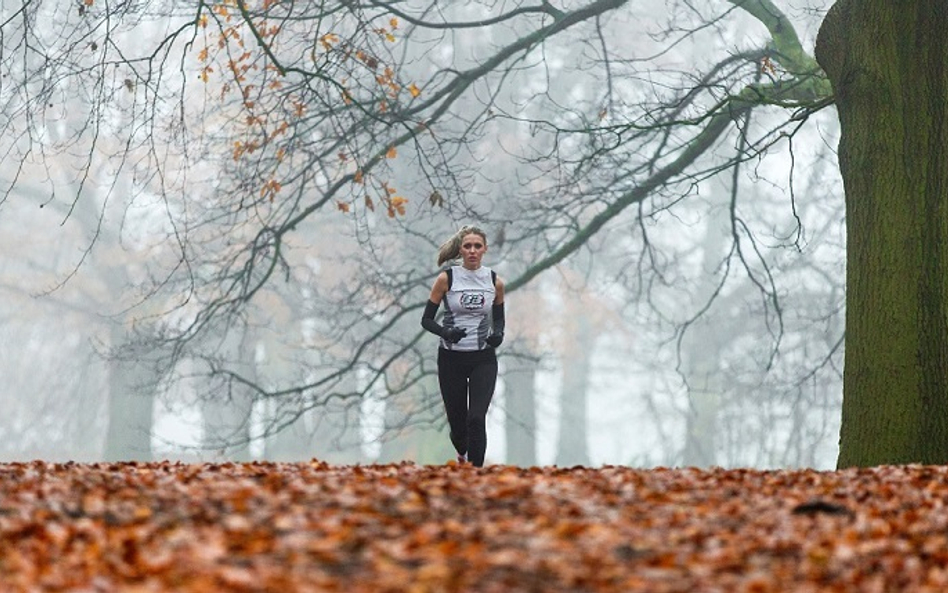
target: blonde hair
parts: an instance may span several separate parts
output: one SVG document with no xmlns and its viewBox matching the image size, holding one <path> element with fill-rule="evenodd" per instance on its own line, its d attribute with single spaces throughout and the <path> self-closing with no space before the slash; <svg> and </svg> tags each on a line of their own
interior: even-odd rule
<svg viewBox="0 0 948 593">
<path fill-rule="evenodd" d="M 471 225 L 464 225 L 455 234 L 442 244 L 439 250 L 437 264 L 440 267 L 446 262 L 457 259 L 460 254 L 460 250 L 463 238 L 467 235 L 472 234 L 480 236 L 487 245 L 487 237 L 485 232 L 478 227 Z"/>
</svg>

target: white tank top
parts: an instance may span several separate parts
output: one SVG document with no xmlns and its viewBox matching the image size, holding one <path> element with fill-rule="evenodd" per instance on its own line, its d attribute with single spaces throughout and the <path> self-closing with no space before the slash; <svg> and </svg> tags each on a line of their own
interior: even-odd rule
<svg viewBox="0 0 948 593">
<path fill-rule="evenodd" d="M 441 347 L 448 350 L 463 351 L 476 351 L 486 348 L 486 339 L 490 332 L 490 316 L 495 295 L 495 288 L 491 269 L 483 266 L 474 271 L 460 266 L 452 266 L 449 277 L 451 284 L 443 300 L 445 308 L 443 323 L 444 327 L 458 327 L 466 330 L 467 335 L 454 345 L 441 339 Z"/>
</svg>

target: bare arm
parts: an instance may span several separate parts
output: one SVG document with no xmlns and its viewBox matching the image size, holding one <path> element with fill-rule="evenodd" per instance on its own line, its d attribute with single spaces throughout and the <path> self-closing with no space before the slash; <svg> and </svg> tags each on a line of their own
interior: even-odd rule
<svg viewBox="0 0 948 593">
<path fill-rule="evenodd" d="M 448 290 L 448 281 L 446 272 L 442 271 L 437 277 L 430 294 L 429 299 L 432 303 L 439 304 Z"/>
</svg>

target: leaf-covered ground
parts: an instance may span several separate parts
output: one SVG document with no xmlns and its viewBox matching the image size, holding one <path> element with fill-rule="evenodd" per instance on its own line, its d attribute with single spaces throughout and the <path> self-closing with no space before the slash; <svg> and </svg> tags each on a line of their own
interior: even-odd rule
<svg viewBox="0 0 948 593">
<path fill-rule="evenodd" d="M 412 591 L 678 591 L 682 592 L 799 591 L 948 591 L 948 467 L 898 466 L 840 472 L 605 468 L 538 468 L 396 465 L 341 467 L 314 463 L 132 464 L 57 464 L 41 462 L 0 464 L 0 591 L 173 591 L 177 592 Z"/>
</svg>

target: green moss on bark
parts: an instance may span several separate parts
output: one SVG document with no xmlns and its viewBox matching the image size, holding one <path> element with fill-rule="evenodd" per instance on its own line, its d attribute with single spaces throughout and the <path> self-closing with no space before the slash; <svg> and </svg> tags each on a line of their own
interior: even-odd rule
<svg viewBox="0 0 948 593">
<path fill-rule="evenodd" d="M 902 463 L 948 463 L 948 320 L 946 270 L 948 259 L 948 127 L 944 111 L 948 86 L 948 46 L 943 33 L 948 22 L 948 11 L 932 0 L 896 3 L 885 0 L 843 0 L 833 7 L 820 30 L 816 55 L 833 84 L 842 130 L 838 156 L 846 193 L 848 249 L 846 351 L 839 467 Z"/>
</svg>

